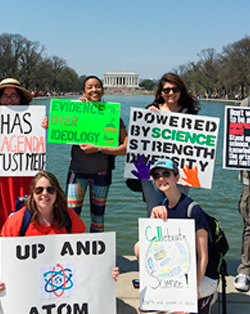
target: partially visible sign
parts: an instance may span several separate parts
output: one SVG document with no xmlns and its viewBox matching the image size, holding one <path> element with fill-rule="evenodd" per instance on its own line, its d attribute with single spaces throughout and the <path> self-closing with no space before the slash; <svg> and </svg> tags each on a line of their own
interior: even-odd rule
<svg viewBox="0 0 250 314">
<path fill-rule="evenodd" d="M 195 237 L 195 228 L 193 219 L 169 219 L 165 222 L 161 219 L 139 219 L 140 258 L 140 309 L 147 311 L 184 311 L 197 313 L 197 287 Z"/>
<path fill-rule="evenodd" d="M 77 144 L 84 143 L 91 143 L 98 146 L 118 147 L 119 130 L 120 104 L 110 103 L 100 103 L 88 102 L 74 101 L 66 99 L 51 99 L 50 113 L 49 118 L 48 142 L 55 143 L 73 143 Z"/>
<path fill-rule="evenodd" d="M 246 107 L 240 107 L 226 106 L 225 109 L 224 137 L 224 147 L 223 164 L 223 168 L 234 170 L 250 170 L 250 108 Z"/>
<path fill-rule="evenodd" d="M 167 112 L 159 112 L 138 108 L 131 108 L 127 152 L 124 177 L 129 178 L 136 178 L 144 180 L 149 180 L 149 168 L 160 158 L 170 158 L 178 164 L 178 168 L 180 172 L 179 184 L 211 189 L 212 185 L 213 173 L 216 154 L 216 149 L 218 138 L 219 122 L 219 118 Z"/>
<path fill-rule="evenodd" d="M 92 234 L 75 234 L 27 237 L 2 237 L 0 241 L 1 245 L 1 280 L 5 282 L 6 286 L 6 295 L 0 298 L 2 305 L 4 314 L 15 313 L 35 314 L 46 313 L 72 313 L 90 314 L 103 313 L 116 314 L 116 305 L 115 282 L 111 275 L 112 271 L 115 265 L 115 233 L 111 232 L 110 233 Z"/>
<path fill-rule="evenodd" d="M 0 113 L 1 117 L 0 124 L 0 176 L 6 176 L 10 177 L 21 176 L 33 176 L 40 170 L 45 169 L 46 156 L 46 152 L 45 129 L 41 127 L 42 117 L 45 117 L 46 111 L 45 106 L 0 106 Z"/>
</svg>

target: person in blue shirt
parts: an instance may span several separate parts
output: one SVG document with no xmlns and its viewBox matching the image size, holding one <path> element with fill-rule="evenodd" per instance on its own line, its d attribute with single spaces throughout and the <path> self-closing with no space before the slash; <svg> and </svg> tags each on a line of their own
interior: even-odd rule
<svg viewBox="0 0 250 314">
<path fill-rule="evenodd" d="M 198 305 L 199 313 L 205 314 L 209 313 L 209 309 L 214 296 L 216 294 L 218 283 L 218 274 L 211 255 L 210 254 L 208 248 L 208 223 L 204 212 L 198 204 L 193 207 L 191 217 L 195 219 L 195 235 L 197 259 L 197 278 L 198 300 Z M 164 205 L 157 206 L 152 209 L 150 218 L 156 218 L 165 220 L 169 218 L 187 218 L 187 208 L 194 200 L 180 192 L 177 186 L 177 183 L 180 177 L 179 171 L 176 163 L 169 159 L 159 159 L 152 167 L 149 173 L 152 177 L 157 188 L 165 194 L 166 198 L 163 203 Z M 139 260 L 139 242 L 137 242 L 134 247 L 135 255 Z"/>
</svg>

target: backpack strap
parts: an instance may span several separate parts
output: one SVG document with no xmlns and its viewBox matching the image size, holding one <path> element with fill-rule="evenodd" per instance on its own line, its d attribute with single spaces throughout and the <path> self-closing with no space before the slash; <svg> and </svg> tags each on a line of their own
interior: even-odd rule
<svg viewBox="0 0 250 314">
<path fill-rule="evenodd" d="M 162 204 L 163 206 L 166 205 L 167 200 L 167 196 L 163 201 Z"/>
<path fill-rule="evenodd" d="M 31 220 L 32 215 L 30 211 L 26 208 L 24 214 L 22 223 L 21 228 L 19 234 L 19 236 L 25 236 L 25 234 Z M 72 222 L 68 213 L 67 214 L 67 222 L 65 226 L 66 231 L 70 234 L 71 232 L 72 226 Z"/>
<path fill-rule="evenodd" d="M 190 218 L 192 217 L 192 210 L 194 206 L 198 205 L 198 203 L 194 201 L 193 201 L 188 205 L 187 212 L 187 217 Z"/>
<path fill-rule="evenodd" d="M 29 196 L 30 195 L 23 195 L 25 196 L 21 196 L 16 199 L 15 204 L 15 208 L 14 212 L 15 212 L 21 209 L 25 204 L 25 203 L 27 200 Z"/>
<path fill-rule="evenodd" d="M 67 233 L 70 234 L 71 232 L 72 226 L 72 222 L 68 213 L 67 211 L 67 222 L 65 226 Z"/>
<path fill-rule="evenodd" d="M 26 206 L 24 213 L 23 219 L 21 227 L 19 234 L 19 236 L 24 236 L 28 227 L 29 224 L 32 216 L 31 212 L 27 209 L 27 208 Z"/>
<path fill-rule="evenodd" d="M 198 203 L 194 201 L 193 201 L 188 205 L 187 212 L 187 217 L 190 218 L 192 217 L 192 210 L 194 206 L 198 205 Z M 208 230 L 208 238 L 210 243 L 212 244 L 213 242 L 212 233 L 211 235 L 211 230 L 208 220 L 208 214 L 205 213 L 206 218 L 207 222 Z"/>
</svg>

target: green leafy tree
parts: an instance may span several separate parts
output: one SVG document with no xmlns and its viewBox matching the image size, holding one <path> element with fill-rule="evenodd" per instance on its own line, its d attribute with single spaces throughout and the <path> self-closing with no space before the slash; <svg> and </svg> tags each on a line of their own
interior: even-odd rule
<svg viewBox="0 0 250 314">
<path fill-rule="evenodd" d="M 222 52 L 221 57 L 222 68 L 220 74 L 220 80 L 224 82 L 228 89 L 235 93 L 240 92 L 243 98 L 244 97 L 245 89 L 249 90 L 250 82 L 250 36 L 246 36 L 246 37 L 237 42 L 228 45 L 224 47 Z M 237 87 L 241 88 L 237 92 Z"/>
<path fill-rule="evenodd" d="M 51 91 L 77 91 L 81 90 L 81 81 L 76 72 L 72 69 L 68 67 L 66 61 L 57 56 L 49 57 L 45 55 L 45 47 L 36 41 L 31 41 L 18 34 L 9 34 L 5 33 L 0 36 L 0 79 L 11 77 L 18 79 L 26 88 L 36 91 L 44 90 Z"/>
<path fill-rule="evenodd" d="M 155 82 L 149 79 L 145 79 L 147 80 L 143 80 L 140 85 L 140 86 L 145 88 L 145 89 L 149 91 L 153 91 L 155 86 Z"/>
</svg>

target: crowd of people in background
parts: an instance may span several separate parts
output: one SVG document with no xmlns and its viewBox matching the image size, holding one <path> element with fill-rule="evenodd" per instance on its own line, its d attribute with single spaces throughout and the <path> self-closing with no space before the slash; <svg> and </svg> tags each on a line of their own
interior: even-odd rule
<svg viewBox="0 0 250 314">
<path fill-rule="evenodd" d="M 78 92 L 66 92 L 68 93 L 62 92 L 57 92 L 53 91 L 55 92 L 43 91 L 31 91 L 31 93 L 34 98 L 39 97 L 54 97 L 71 96 L 76 96 L 81 94 Z"/>
</svg>

